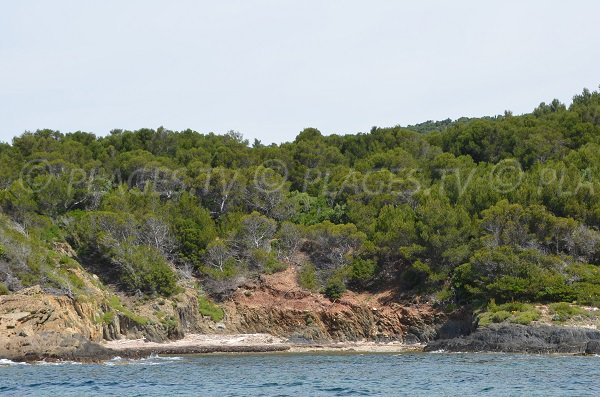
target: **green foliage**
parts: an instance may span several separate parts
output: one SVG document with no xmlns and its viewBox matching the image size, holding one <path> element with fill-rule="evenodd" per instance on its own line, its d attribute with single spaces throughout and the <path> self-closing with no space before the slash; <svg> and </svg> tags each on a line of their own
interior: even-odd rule
<svg viewBox="0 0 600 397">
<path fill-rule="evenodd" d="M 67 272 L 64 272 L 71 286 L 77 289 L 82 289 L 86 286 L 85 285 L 84 281 L 80 278 L 73 272 L 69 271 L 65 271 Z"/>
<path fill-rule="evenodd" d="M 564 302 L 551 303 L 553 304 L 548 305 L 550 313 L 554 321 L 563 322 L 577 316 L 587 317 L 592 316 L 590 312 L 580 307 Z"/>
<path fill-rule="evenodd" d="M 205 296 L 198 296 L 198 302 L 199 312 L 203 315 L 211 318 L 212 321 L 217 322 L 221 321 L 224 317 L 224 311 L 219 306 L 212 302 Z"/>
<path fill-rule="evenodd" d="M 129 309 L 122 304 L 118 296 L 114 295 L 110 297 L 108 302 L 110 307 L 114 310 L 122 314 L 129 319 L 135 323 L 139 325 L 147 325 L 149 321 L 147 318 L 138 315 L 134 313 Z"/>
<path fill-rule="evenodd" d="M 164 129 L 116 130 L 104 138 L 81 132 L 63 134 L 49 129 L 29 132 L 0 147 L 0 262 L 3 276 L 20 286 L 40 284 L 56 288 L 86 289 L 81 281 L 65 270 L 79 265 L 54 254 L 55 244 L 67 241 L 75 248 L 80 265 L 126 293 L 170 295 L 177 292 L 176 268 L 186 277 L 196 277 L 213 292 L 233 291 L 238 280 L 284 269 L 285 265 L 300 266 L 299 282 L 312 290 L 325 288 L 330 296 L 338 296 L 344 288 L 398 287 L 406 294 L 428 293 L 446 304 L 484 304 L 489 301 L 568 302 L 600 306 L 600 92 L 585 90 L 567 106 L 556 100 L 541 104 L 529 114 L 433 121 L 403 127 L 379 128 L 353 135 L 324 135 L 312 127 L 302 131 L 293 142 L 266 146 L 257 141 L 252 147 L 239 133 L 203 134 L 190 130 L 177 132 Z M 513 315 L 505 321 L 529 322 L 532 314 Z M 498 312 L 489 321 L 500 321 L 507 314 Z"/>
<path fill-rule="evenodd" d="M 411 264 L 407 270 L 403 274 L 403 279 L 406 284 L 408 288 L 413 288 L 419 286 L 424 286 L 428 283 L 433 272 L 429 266 L 425 263 L 418 260 Z"/>
<path fill-rule="evenodd" d="M 316 269 L 314 265 L 309 263 L 304 265 L 300 270 L 298 274 L 298 281 L 300 286 L 305 289 L 312 291 L 317 291 L 319 288 L 319 281 L 317 276 Z"/>
<path fill-rule="evenodd" d="M 325 286 L 324 293 L 328 298 L 332 300 L 336 300 L 340 298 L 346 290 L 346 286 L 344 281 L 339 275 L 333 275 L 327 282 Z"/>
<path fill-rule="evenodd" d="M 176 283 L 176 275 L 168 264 L 160 255 L 157 251 L 149 247 L 131 247 L 122 257 L 117 259 L 123 269 L 121 279 L 128 291 L 135 291 L 139 290 L 146 293 L 151 294 L 157 293 L 164 296 L 170 296 L 178 291 Z"/>
<path fill-rule="evenodd" d="M 361 283 L 364 283 L 372 279 L 375 274 L 376 268 L 376 263 L 374 260 L 366 259 L 362 259 L 358 258 L 353 261 L 351 265 L 350 272 L 350 276 L 353 281 Z"/>
<path fill-rule="evenodd" d="M 529 325 L 533 321 L 540 319 L 540 312 L 534 307 L 532 305 L 518 302 L 511 302 L 499 305 L 496 305 L 494 301 L 491 301 L 487 307 L 487 310 L 478 315 L 478 325 L 484 327 L 494 323 L 508 322 L 525 325 Z"/>
<path fill-rule="evenodd" d="M 112 323 L 114 319 L 115 315 L 116 314 L 112 311 L 108 311 L 104 313 L 102 317 L 102 322 L 107 325 Z"/>
<path fill-rule="evenodd" d="M 264 263 L 263 268 L 265 273 L 268 274 L 272 274 L 274 273 L 283 271 L 287 269 L 287 265 L 284 263 L 278 260 L 277 259 L 272 253 L 269 253 L 265 262 Z"/>
<path fill-rule="evenodd" d="M 10 293 L 9 289 L 8 288 L 4 283 L 0 282 L 0 295 L 6 295 Z"/>
</svg>

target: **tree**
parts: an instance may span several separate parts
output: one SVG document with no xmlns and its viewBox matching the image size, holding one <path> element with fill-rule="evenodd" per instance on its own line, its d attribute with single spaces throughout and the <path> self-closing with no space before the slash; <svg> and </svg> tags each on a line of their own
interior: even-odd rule
<svg viewBox="0 0 600 397">
<path fill-rule="evenodd" d="M 247 215 L 242 218 L 240 227 L 233 240 L 236 247 L 242 252 L 253 249 L 262 249 L 268 252 L 271 250 L 271 241 L 275 233 L 277 226 L 275 221 L 257 212 L 254 212 L 249 215 Z"/>
<path fill-rule="evenodd" d="M 276 235 L 276 240 L 275 245 L 278 257 L 283 260 L 290 262 L 293 262 L 296 254 L 300 251 L 303 240 L 304 233 L 301 227 L 290 222 L 283 222 L 280 227 Z"/>
<path fill-rule="evenodd" d="M 366 239 L 366 235 L 358 231 L 355 225 L 351 224 L 336 225 L 326 221 L 320 224 L 314 225 L 309 229 L 309 244 L 305 246 L 305 250 L 310 257 L 312 261 L 319 270 L 335 270 L 351 263 L 353 255 L 358 254 Z"/>
</svg>

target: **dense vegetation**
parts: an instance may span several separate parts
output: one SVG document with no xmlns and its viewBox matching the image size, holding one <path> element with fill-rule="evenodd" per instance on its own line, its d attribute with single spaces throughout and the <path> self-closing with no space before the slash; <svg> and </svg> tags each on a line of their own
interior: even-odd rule
<svg viewBox="0 0 600 397">
<path fill-rule="evenodd" d="M 293 142 L 266 146 L 257 141 L 250 145 L 235 131 L 222 136 L 164 129 L 114 130 L 105 138 L 81 131 L 64 134 L 49 130 L 27 132 L 0 147 L 0 295 L 36 283 L 61 290 L 77 282 L 57 274 L 55 265 L 67 259 L 55 257 L 54 245 L 66 241 L 74 247 L 80 264 L 129 294 L 170 296 L 178 291 L 178 280 L 198 278 L 204 291 L 221 298 L 246 279 L 296 266 L 300 285 L 336 298 L 349 289 L 395 288 L 402 294 L 426 294 L 443 304 L 485 303 L 493 299 L 499 305 L 512 301 L 600 303 L 600 93 L 584 90 L 568 107 L 556 100 L 536 108 L 531 114 L 429 122 L 409 128 L 373 128 L 369 133 L 324 136 L 312 127 L 301 132 Z M 218 318 L 218 310 L 205 303 L 205 310 Z M 510 312 L 498 309 L 496 317 Z"/>
</svg>

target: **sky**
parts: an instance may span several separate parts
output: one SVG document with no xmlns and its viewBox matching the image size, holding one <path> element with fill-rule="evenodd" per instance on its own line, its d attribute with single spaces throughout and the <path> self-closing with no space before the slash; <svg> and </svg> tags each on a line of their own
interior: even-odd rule
<svg viewBox="0 0 600 397">
<path fill-rule="evenodd" d="M 50 128 L 64 133 L 79 130 L 104 135 L 113 129 L 165 128 L 173 130 L 191 129 L 204 133 L 238 131 L 251 141 L 256 138 L 265 143 L 291 141 L 304 127 L 318 127 L 324 134 L 368 132 L 372 126 L 407 125 L 429 120 L 502 114 L 506 109 L 518 114 L 531 111 L 541 102 L 557 98 L 567 103 L 585 87 L 595 90 L 600 83 L 600 2 L 592 0 L 550 1 L 435 1 L 333 0 L 155 1 L 151 0 L 43 1 L 1 1 L 0 6 L 0 141 L 8 141 L 27 130 Z"/>
</svg>

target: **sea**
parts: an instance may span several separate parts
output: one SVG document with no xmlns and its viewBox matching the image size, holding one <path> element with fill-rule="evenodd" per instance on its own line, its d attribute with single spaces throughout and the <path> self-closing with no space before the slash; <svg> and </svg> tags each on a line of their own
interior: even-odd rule
<svg viewBox="0 0 600 397">
<path fill-rule="evenodd" d="M 375 354 L 341 353 L 294 353 L 195 355 L 178 357 L 172 356 L 154 356 L 138 360 L 126 360 L 117 357 L 101 364 L 59 363 L 44 363 L 23 364 L 0 359 L 0 396 L 203 396 L 281 396 L 304 397 L 327 396 L 582 396 L 600 396 L 600 356 L 583 356 L 436 352 L 429 353 Z"/>
</svg>

